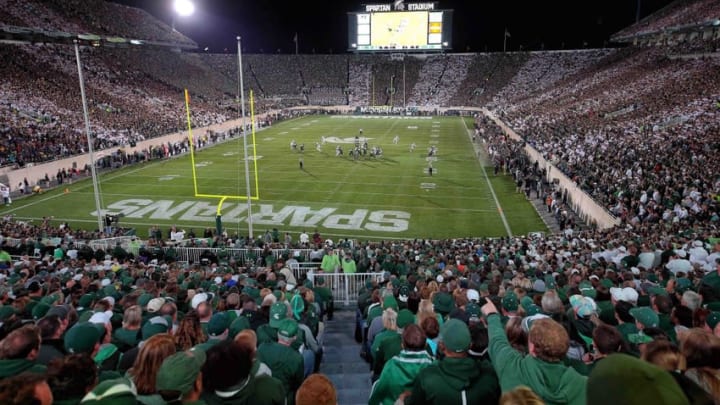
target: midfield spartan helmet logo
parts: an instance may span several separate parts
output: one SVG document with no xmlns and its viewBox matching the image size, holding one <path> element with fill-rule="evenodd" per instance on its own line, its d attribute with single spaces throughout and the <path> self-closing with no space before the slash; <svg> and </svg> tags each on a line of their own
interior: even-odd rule
<svg viewBox="0 0 720 405">
<path fill-rule="evenodd" d="M 401 11 L 405 10 L 405 7 L 404 0 L 395 0 L 394 5 L 394 9 L 397 11 Z"/>
</svg>

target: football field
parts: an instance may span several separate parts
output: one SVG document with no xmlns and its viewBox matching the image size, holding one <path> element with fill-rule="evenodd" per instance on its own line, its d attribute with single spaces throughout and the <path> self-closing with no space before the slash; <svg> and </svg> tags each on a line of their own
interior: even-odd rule
<svg viewBox="0 0 720 405">
<path fill-rule="evenodd" d="M 302 230 L 312 233 L 316 228 L 324 238 L 401 239 L 523 235 L 535 231 L 547 231 L 545 226 L 530 203 L 515 188 L 511 176 L 493 176 L 492 166 L 483 167 L 469 135 L 473 120 L 454 117 L 321 116 L 294 118 L 255 133 L 255 150 L 249 150 L 249 178 L 253 229 L 256 236 L 274 228 L 292 233 L 294 241 Z M 122 214 L 121 226 L 135 228 L 141 237 L 146 237 L 148 226 L 159 225 L 165 232 L 172 224 L 200 235 L 205 228 L 213 228 L 220 198 L 227 197 L 221 207 L 223 225 L 230 233 L 247 234 L 248 224 L 247 183 L 242 139 L 234 139 L 194 152 L 194 169 L 189 155 L 134 166 L 102 175 L 99 180 L 102 206 L 107 212 Z M 0 214 L 13 214 L 19 219 L 36 221 L 52 214 L 56 223 L 67 222 L 74 228 L 97 229 L 92 183 L 86 180 L 45 193 L 15 200 L 11 206 L 0 208 Z M 367 153 L 352 158 L 350 151 L 367 142 Z M 373 148 L 383 150 L 380 156 L 370 156 Z M 343 149 L 343 156 L 335 156 L 338 145 Z M 435 148 L 434 156 L 428 156 L 431 148 Z"/>
</svg>

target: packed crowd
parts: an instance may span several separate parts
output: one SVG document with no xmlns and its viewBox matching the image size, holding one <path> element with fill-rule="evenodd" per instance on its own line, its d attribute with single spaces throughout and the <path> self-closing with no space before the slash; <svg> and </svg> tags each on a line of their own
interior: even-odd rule
<svg viewBox="0 0 720 405">
<path fill-rule="evenodd" d="M 475 56 L 462 55 L 448 56 L 431 56 L 426 59 L 419 73 L 419 76 L 412 91 L 408 97 L 408 104 L 418 106 L 442 106 L 447 105 L 453 95 L 458 91 L 458 87 L 466 78 L 468 69 Z"/>
<path fill-rule="evenodd" d="M 488 53 L 478 54 L 473 60 L 470 65 L 464 82 L 459 85 L 457 92 L 450 101 L 448 105 L 459 106 L 481 106 L 491 101 L 493 96 L 505 86 L 512 79 L 528 57 L 527 53 Z"/>
<path fill-rule="evenodd" d="M 3 11 L 2 22 L 13 25 L 51 31 L 119 36 L 128 38 L 191 45 L 196 45 L 193 41 L 155 18 L 143 10 L 114 3 L 100 0 L 79 1 L 75 0 L 30 1 L 2 0 L 0 5 Z"/>
<path fill-rule="evenodd" d="M 318 388 L 312 386 L 319 376 L 308 379 L 308 394 L 299 389 L 308 376 L 318 371 L 322 357 L 322 331 L 324 318 L 332 319 L 333 307 L 331 292 L 320 278 L 313 283 L 302 280 L 298 282 L 281 261 L 257 271 L 231 266 L 185 266 L 169 260 L 141 262 L 140 258 L 118 246 L 107 257 L 90 259 L 59 246 L 41 261 L 27 255 L 18 262 L 6 262 L 6 252 L 0 252 L 3 285 L 0 294 L 0 404 L 28 404 L 34 396 L 41 403 L 137 403 L 150 404 L 185 403 L 202 398 L 208 403 L 279 404 L 293 403 L 304 404 L 317 403 Z M 34 381 L 46 388 L 49 399 L 37 396 Z M 325 379 L 325 389 L 333 391 L 332 385 Z"/>
<path fill-rule="evenodd" d="M 0 89 L 3 99 L 0 109 L 3 124 L 0 129 L 3 134 L 0 144 L 0 165 L 15 164 L 21 166 L 28 163 L 36 163 L 87 152 L 87 140 L 85 136 L 80 94 L 78 89 L 74 54 L 70 48 L 59 46 L 4 45 L 0 51 L 7 58 L 1 69 L 5 77 L 13 79 L 4 81 Z M 186 124 L 181 114 L 182 96 L 178 90 L 149 79 L 149 71 L 143 71 L 142 53 L 128 53 L 126 58 L 114 58 L 95 49 L 88 49 L 81 52 L 86 64 L 85 78 L 94 150 L 118 147 L 181 130 Z M 196 126 L 205 126 L 226 121 L 229 116 L 212 104 L 193 99 L 192 120 Z M 147 54 L 147 59 L 167 59 L 155 52 Z M 111 54 L 123 52 L 115 49 Z"/>
<path fill-rule="evenodd" d="M 475 121 L 475 127 L 474 142 L 480 142 L 494 170 L 494 175 L 503 174 L 511 175 L 516 185 L 516 192 L 525 194 L 527 199 L 543 199 L 547 213 L 551 213 L 558 226 L 559 230 L 571 236 L 577 225 L 568 206 L 568 194 L 566 190 L 559 189 L 555 184 L 548 181 L 546 169 L 531 161 L 524 148 L 526 143 L 519 141 L 515 141 L 505 134 L 500 127 L 486 117 L 478 117 Z"/>
<path fill-rule="evenodd" d="M 690 0 L 688 1 L 676 1 L 647 17 L 636 24 L 624 29 L 613 35 L 616 38 L 626 38 L 644 34 L 661 32 L 662 30 L 695 24 L 698 24 L 720 19 L 720 5 L 717 1 L 711 0 Z"/>
<path fill-rule="evenodd" d="M 610 56 L 582 74 L 573 76 L 563 86 L 525 97 L 514 97 L 511 101 L 496 97 L 495 112 L 549 160 L 601 204 L 626 223 L 684 222 L 690 226 L 709 226 L 719 220 L 717 196 L 720 190 L 716 175 L 719 169 L 712 155 L 718 141 L 720 108 L 717 103 L 720 87 L 712 72 L 718 69 L 718 61 L 713 59 L 667 60 L 659 49 L 634 49 Z"/>
<path fill-rule="evenodd" d="M 268 233 L 255 240 L 206 232 L 216 253 L 197 263 L 177 263 L 159 228 L 148 239 L 93 252 L 73 245 L 84 236 L 73 234 L 66 223 L 56 229 L 47 223 L 36 227 L 5 219 L 1 247 L 26 234 L 33 254 L 11 258 L 7 250 L 0 251 L 0 390 L 2 404 L 21 397 L 19 380 L 32 378 L 22 372 L 38 372 L 56 400 L 92 401 L 119 393 L 144 403 L 161 403 L 184 396 L 184 400 L 203 398 L 208 403 L 280 404 L 294 400 L 306 378 L 316 372 L 322 360 L 322 328 L 333 315 L 332 292 L 325 275 L 339 272 L 375 273 L 358 297 L 358 326 L 356 335 L 375 381 L 369 403 L 385 404 L 437 401 L 497 402 L 501 396 L 534 395 L 546 403 L 628 403 L 629 390 L 661 403 L 711 403 L 720 396 L 720 239 L 720 234 L 672 224 L 610 230 L 578 230 L 554 235 L 491 239 L 416 240 L 385 242 L 325 241 L 321 235 Z M 164 363 L 199 355 L 194 367 L 176 369 L 174 378 L 188 385 L 161 385 Z M 314 261 L 319 268 L 311 281 L 289 270 L 291 263 Z M 254 253 L 239 259 L 220 254 L 227 242 Z M 628 384 L 639 370 L 650 376 L 652 384 Z M 56 240 L 37 245 L 36 235 L 57 235 Z"/>
</svg>

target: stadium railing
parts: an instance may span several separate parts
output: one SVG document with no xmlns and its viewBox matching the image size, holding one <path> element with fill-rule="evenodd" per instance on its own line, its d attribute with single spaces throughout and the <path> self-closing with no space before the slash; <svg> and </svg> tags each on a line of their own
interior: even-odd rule
<svg viewBox="0 0 720 405">
<path fill-rule="evenodd" d="M 228 260 L 232 258 L 238 261 L 242 260 L 244 262 L 250 260 L 255 260 L 261 256 L 265 251 L 259 248 L 254 249 L 240 248 L 224 248 L 202 247 L 174 247 L 175 251 L 175 261 L 186 263 L 192 262 L 199 263 L 204 256 L 213 255 L 217 257 L 220 261 Z M 273 249 L 269 251 L 275 260 L 287 255 L 286 259 L 292 255 L 300 261 L 303 261 L 310 256 L 311 249 Z M 164 248 L 166 253 L 171 247 Z"/>
<path fill-rule="evenodd" d="M 81 245 L 86 245 L 90 247 L 94 250 L 102 249 L 106 252 L 116 247 L 118 243 L 122 246 L 127 246 L 134 237 L 132 236 L 122 236 L 120 237 L 115 237 L 102 239 L 92 240 L 78 244 Z"/>
<path fill-rule="evenodd" d="M 363 288 L 368 280 L 379 280 L 383 277 L 382 273 L 326 273 L 319 271 L 310 270 L 307 274 L 309 279 L 316 282 L 318 278 L 323 278 L 326 286 L 331 289 L 334 301 L 336 305 L 348 306 L 357 304 L 357 300 L 360 292 Z"/>
</svg>

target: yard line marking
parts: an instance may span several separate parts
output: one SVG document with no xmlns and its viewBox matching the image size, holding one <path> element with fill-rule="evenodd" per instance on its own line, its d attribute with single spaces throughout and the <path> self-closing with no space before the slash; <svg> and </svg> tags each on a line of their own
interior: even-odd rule
<svg viewBox="0 0 720 405">
<path fill-rule="evenodd" d="M 3 212 L 4 214 L 8 214 L 16 211 L 22 209 L 46 202 L 65 195 L 66 194 L 61 193 L 57 193 L 59 194 L 49 196 L 29 203 L 17 206 L 11 209 Z M 142 167 L 124 173 L 109 177 L 110 178 L 103 180 L 106 181 L 112 180 L 116 178 L 120 178 L 148 168 L 155 165 L 166 162 L 166 160 L 162 160 L 160 161 L 152 162 Z M 90 188 L 93 186 L 91 181 L 90 184 L 81 185 L 72 191 L 77 192 L 84 189 Z M 82 182 L 87 182 L 91 179 L 89 177 L 81 180 Z M 103 193 L 103 195 L 113 195 L 111 194 Z M 61 188 L 61 185 L 56 188 Z"/>
</svg>

